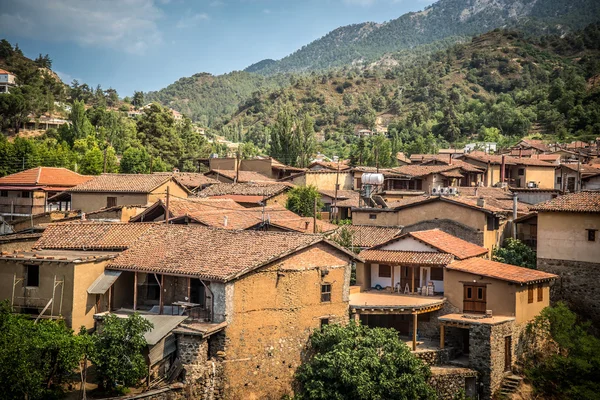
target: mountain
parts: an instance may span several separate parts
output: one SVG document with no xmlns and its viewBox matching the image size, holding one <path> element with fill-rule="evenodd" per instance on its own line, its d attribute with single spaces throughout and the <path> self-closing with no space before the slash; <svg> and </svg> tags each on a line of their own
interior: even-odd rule
<svg viewBox="0 0 600 400">
<path fill-rule="evenodd" d="M 400 65 L 394 68 L 332 71 L 295 78 L 292 85 L 253 97 L 244 103 L 223 130 L 225 136 L 239 137 L 239 132 L 245 132 L 243 139 L 262 146 L 281 109 L 286 108 L 298 116 L 309 115 L 315 122 L 315 127 L 324 142 L 319 149 L 327 155 L 347 156 L 351 144 L 355 144 L 354 133 L 358 127 L 387 131 L 389 137 L 397 142 L 396 151 L 422 152 L 475 139 L 512 142 L 525 136 L 540 135 L 550 140 L 565 140 L 570 137 L 591 140 L 600 135 L 600 35 L 600 24 L 591 24 L 582 31 L 574 32 L 564 36 L 548 35 L 535 39 L 513 30 L 495 30 L 414 61 L 411 65 Z"/>
<path fill-rule="evenodd" d="M 575 0 L 571 1 L 555 0 L 440 0 L 422 11 L 407 13 L 398 18 L 382 24 L 378 24 L 370 22 L 345 26 L 336 29 L 277 62 L 264 63 L 260 69 L 256 64 L 252 66 L 252 71 L 267 75 L 271 74 L 319 70 L 346 65 L 363 65 L 388 53 L 411 48 L 453 36 L 471 36 L 500 27 L 506 28 L 519 26 L 522 31 L 534 33 L 563 33 L 570 30 L 579 29 L 597 20 L 600 15 L 600 2 L 593 0 Z"/>
<path fill-rule="evenodd" d="M 253 73 L 267 68 L 271 65 L 276 63 L 278 61 L 276 61 L 272 59 L 265 59 L 251 65 L 244 69 L 245 72 Z"/>
</svg>

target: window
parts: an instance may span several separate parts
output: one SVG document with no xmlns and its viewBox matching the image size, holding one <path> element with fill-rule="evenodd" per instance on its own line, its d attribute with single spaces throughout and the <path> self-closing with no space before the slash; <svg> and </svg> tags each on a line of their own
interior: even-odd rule
<svg viewBox="0 0 600 400">
<path fill-rule="evenodd" d="M 518 171 L 518 176 L 524 176 L 524 170 L 523 168 L 519 168 Z"/>
<path fill-rule="evenodd" d="M 39 287 L 39 265 L 27 265 L 25 266 L 26 270 L 26 286 L 29 287 Z"/>
<path fill-rule="evenodd" d="M 433 267 L 435 268 L 431 268 L 430 277 L 431 280 L 434 281 L 443 281 L 443 268 L 437 268 Z"/>
<path fill-rule="evenodd" d="M 325 326 L 329 324 L 329 318 L 321 318 L 320 321 L 320 327 L 321 329 Z"/>
<path fill-rule="evenodd" d="M 321 284 L 321 302 L 330 302 L 331 300 L 331 284 Z"/>
<path fill-rule="evenodd" d="M 484 298 L 484 288 L 482 287 L 478 287 L 477 290 L 477 300 L 483 300 Z"/>
<path fill-rule="evenodd" d="M 556 179 L 556 184 L 558 185 L 562 185 L 562 177 L 560 176 L 559 175 Z"/>
<path fill-rule="evenodd" d="M 107 208 L 114 207 L 117 205 L 117 197 L 107 197 Z"/>
<path fill-rule="evenodd" d="M 543 301 L 543 284 L 538 284 L 537 289 L 537 301 L 539 302 Z"/>
<path fill-rule="evenodd" d="M 7 190 L 4 190 L 0 191 L 0 197 L 8 197 L 8 192 Z"/>
<path fill-rule="evenodd" d="M 377 215 L 375 214 L 369 214 L 369 219 L 371 220 L 375 220 L 377 219 Z"/>
<path fill-rule="evenodd" d="M 380 264 L 379 267 L 379 274 L 378 276 L 382 278 L 390 278 L 391 276 L 391 267 L 388 265 L 384 265 Z"/>
<path fill-rule="evenodd" d="M 21 197 L 24 198 L 30 198 L 31 192 L 27 191 L 22 191 L 21 193 Z"/>
<path fill-rule="evenodd" d="M 534 289 L 533 285 L 529 285 L 528 288 L 528 303 L 533 303 L 534 295 Z"/>
<path fill-rule="evenodd" d="M 588 241 L 592 241 L 595 242 L 596 240 L 596 229 L 587 229 L 587 233 Z"/>
<path fill-rule="evenodd" d="M 467 294 L 466 298 L 469 299 L 473 299 L 472 287 L 467 287 Z"/>
</svg>

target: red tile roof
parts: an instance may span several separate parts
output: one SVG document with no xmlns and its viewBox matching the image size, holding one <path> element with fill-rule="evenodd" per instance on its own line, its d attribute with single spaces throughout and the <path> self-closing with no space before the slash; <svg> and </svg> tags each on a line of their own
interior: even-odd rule
<svg viewBox="0 0 600 400">
<path fill-rule="evenodd" d="M 36 249 L 103 250 L 122 250 L 128 247 L 143 234 L 152 228 L 153 224 L 142 224 L 86 222 L 73 222 L 69 223 L 57 223 L 48 225 L 42 236 L 35 244 Z"/>
<path fill-rule="evenodd" d="M 504 156 L 504 161 L 506 165 L 518 165 L 531 166 L 554 167 L 554 165 L 546 161 L 531 158 L 523 157 L 518 157 Z M 473 152 L 464 155 L 465 159 L 469 160 L 469 159 L 481 162 L 482 163 L 486 163 L 490 162 L 490 164 L 499 165 L 502 163 L 502 155 L 492 155 L 486 154 L 482 152 Z"/>
<path fill-rule="evenodd" d="M 448 172 L 457 170 L 461 167 L 454 165 L 404 165 L 396 168 L 392 168 L 386 176 L 391 176 L 395 174 L 407 175 L 413 177 L 420 177 L 429 175 L 435 173 Z"/>
<path fill-rule="evenodd" d="M 239 171 L 239 174 L 236 174 L 236 171 L 232 170 L 213 170 L 207 174 L 215 174 L 215 179 L 219 182 L 219 176 L 222 176 L 230 180 L 238 179 L 238 183 L 253 182 L 274 182 L 275 180 L 265 175 L 252 171 Z"/>
<path fill-rule="evenodd" d="M 338 165 L 338 162 L 316 161 L 312 162 L 309 166 L 308 168 L 311 169 L 316 166 L 319 166 L 329 170 L 336 171 L 339 169 L 341 171 L 347 170 L 351 168 L 348 164 L 349 160 L 343 160 Z"/>
<path fill-rule="evenodd" d="M 574 193 L 563 195 L 543 203 L 539 203 L 529 208 L 533 211 L 544 212 L 548 211 L 569 212 L 600 213 L 600 192 L 580 192 L 578 193 Z"/>
<path fill-rule="evenodd" d="M 338 207 L 359 207 L 359 202 L 360 196 L 359 192 L 352 190 L 337 190 L 337 199 L 336 203 Z M 318 190 L 321 194 L 331 198 L 333 202 L 333 200 L 336 196 L 336 190 Z"/>
<path fill-rule="evenodd" d="M 10 185 L 17 186 L 21 185 L 28 186 L 42 186 L 73 187 L 93 179 L 92 176 L 81 175 L 65 168 L 43 167 L 36 167 L 0 178 L 0 185 Z"/>
<path fill-rule="evenodd" d="M 228 281 L 289 255 L 318 243 L 325 243 L 340 250 L 352 258 L 352 254 L 336 245 L 327 241 L 320 235 L 255 231 L 232 231 L 189 225 L 160 225 L 156 226 L 132 246 L 108 264 L 107 268 L 114 269 L 194 276 L 205 280 Z"/>
<path fill-rule="evenodd" d="M 170 175 L 146 174 L 102 174 L 82 184 L 76 186 L 68 190 L 68 192 L 102 192 L 144 193 L 150 193 L 155 189 L 173 179 Z"/>
<path fill-rule="evenodd" d="M 471 258 L 466 260 L 455 262 L 445 267 L 449 270 L 454 270 L 511 282 L 516 283 L 525 284 L 553 280 L 559 276 L 533 269 L 520 267 L 480 258 Z"/>
<path fill-rule="evenodd" d="M 483 255 L 488 253 L 488 249 L 466 241 L 438 229 L 434 229 L 430 230 L 410 232 L 405 235 L 410 236 L 440 250 L 440 251 L 454 255 L 456 259 L 460 260 Z"/>
<path fill-rule="evenodd" d="M 345 229 L 349 230 L 352 234 L 352 242 L 353 246 L 363 248 L 372 247 L 381 243 L 386 242 L 400 234 L 402 229 L 398 228 L 394 228 L 373 226 L 353 225 L 346 225 Z"/>
<path fill-rule="evenodd" d="M 171 176 L 179 183 L 189 189 L 195 189 L 201 186 L 209 185 L 218 183 L 218 181 L 205 175 L 202 173 L 198 173 L 178 172 L 174 173 L 164 172 L 156 173 L 156 175 Z"/>
<path fill-rule="evenodd" d="M 547 152 L 551 150 L 542 140 L 526 139 L 522 139 L 520 143 L 519 144 L 523 143 L 524 147 L 529 147 L 545 152 Z"/>
<path fill-rule="evenodd" d="M 198 193 L 198 197 L 206 197 L 230 195 L 259 196 L 269 198 L 279 194 L 290 189 L 293 186 L 287 183 L 265 182 L 258 183 L 218 183 L 204 189 Z"/>
<path fill-rule="evenodd" d="M 360 252 L 359 256 L 368 262 L 374 262 L 387 263 L 397 265 L 405 264 L 416 265 L 446 265 L 451 263 L 453 259 L 453 255 L 445 253 L 427 252 L 404 251 L 374 250 L 368 249 Z"/>
</svg>

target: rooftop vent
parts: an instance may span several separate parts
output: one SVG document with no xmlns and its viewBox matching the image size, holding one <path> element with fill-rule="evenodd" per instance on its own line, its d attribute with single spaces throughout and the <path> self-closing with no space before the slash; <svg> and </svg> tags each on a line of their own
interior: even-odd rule
<svg viewBox="0 0 600 400">
<path fill-rule="evenodd" d="M 485 207 L 485 199 L 481 197 L 477 199 L 477 206 L 479 207 L 483 207 L 481 208 Z"/>
</svg>

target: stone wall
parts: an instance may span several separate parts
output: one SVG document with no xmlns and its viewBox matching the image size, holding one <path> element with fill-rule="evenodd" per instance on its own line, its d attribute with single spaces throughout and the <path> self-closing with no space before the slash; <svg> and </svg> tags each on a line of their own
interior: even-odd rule
<svg viewBox="0 0 600 400">
<path fill-rule="evenodd" d="M 178 343 L 177 356 L 182 363 L 185 371 L 184 376 L 185 393 L 186 399 L 219 400 L 225 397 L 224 389 L 225 383 L 222 361 L 219 357 L 209 358 L 210 352 L 209 340 L 200 336 L 178 334 L 177 339 Z"/>
<path fill-rule="evenodd" d="M 471 369 L 466 368 L 446 367 L 434 367 L 430 369 L 432 373 L 428 383 L 433 387 L 437 394 L 439 400 L 450 400 L 455 399 L 457 395 L 463 391 L 472 398 L 475 398 L 476 384 L 477 372 Z"/>
<path fill-rule="evenodd" d="M 411 232 L 434 229 L 437 228 L 449 234 L 475 244 L 483 246 L 484 242 L 483 232 L 474 229 L 468 226 L 453 220 L 447 219 L 433 219 L 415 223 L 415 224 L 404 226 L 401 233 Z"/>
<path fill-rule="evenodd" d="M 448 361 L 452 358 L 454 353 L 453 349 L 447 348 L 443 349 L 433 350 L 428 350 L 413 352 L 413 355 L 424 362 L 426 364 L 430 366 L 437 366 L 448 363 Z"/>
<path fill-rule="evenodd" d="M 448 314 L 458 313 L 459 309 L 446 301 L 440 310 L 425 314 L 420 314 L 417 321 L 419 337 L 427 338 L 427 339 L 439 341 L 440 335 L 440 324 L 438 317 Z M 409 332 L 412 332 L 412 319 L 411 317 Z M 428 315 L 428 318 L 423 317 Z"/>
<path fill-rule="evenodd" d="M 561 301 L 565 301 L 572 310 L 586 319 L 590 319 L 596 328 L 600 330 L 600 290 L 597 284 L 600 280 L 600 263 L 595 263 L 561 260 L 537 258 L 537 269 L 556 274 L 561 277 L 552 285 L 550 294 L 552 302 Z"/>
</svg>

